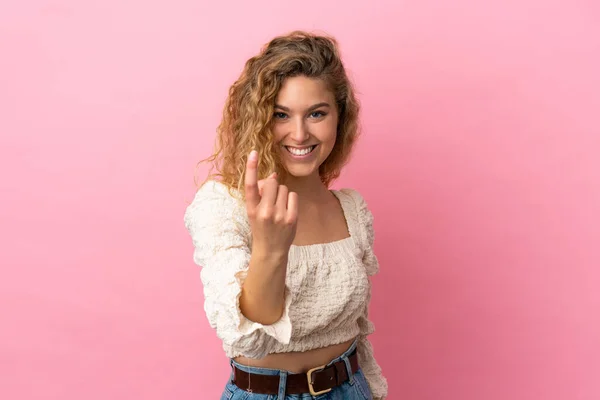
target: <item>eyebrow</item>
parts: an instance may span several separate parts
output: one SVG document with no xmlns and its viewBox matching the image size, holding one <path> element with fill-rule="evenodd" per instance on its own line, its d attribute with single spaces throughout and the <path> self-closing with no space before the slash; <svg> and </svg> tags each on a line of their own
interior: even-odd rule
<svg viewBox="0 0 600 400">
<path fill-rule="evenodd" d="M 310 108 L 306 111 L 312 111 L 318 108 L 323 107 L 331 107 L 329 103 L 325 102 L 322 102 L 309 107 Z M 285 111 L 289 112 L 290 110 L 289 108 L 276 104 L 275 103 L 275 108 Z"/>
</svg>

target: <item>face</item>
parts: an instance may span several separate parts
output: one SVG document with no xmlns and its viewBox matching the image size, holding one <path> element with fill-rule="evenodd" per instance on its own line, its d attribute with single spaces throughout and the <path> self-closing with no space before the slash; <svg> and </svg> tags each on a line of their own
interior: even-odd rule
<svg viewBox="0 0 600 400">
<path fill-rule="evenodd" d="M 300 76 L 285 79 L 276 99 L 274 113 L 273 132 L 283 165 L 288 173 L 294 177 L 298 178 L 318 176 L 319 167 L 327 158 L 335 145 L 338 121 L 338 112 L 333 94 L 322 80 Z"/>
</svg>

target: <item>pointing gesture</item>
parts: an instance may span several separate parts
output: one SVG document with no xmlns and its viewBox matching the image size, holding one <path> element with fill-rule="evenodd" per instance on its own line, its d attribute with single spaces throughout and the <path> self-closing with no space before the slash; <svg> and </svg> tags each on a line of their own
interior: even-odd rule
<svg viewBox="0 0 600 400">
<path fill-rule="evenodd" d="M 257 172 L 258 157 L 256 151 L 252 151 L 248 157 L 245 178 L 245 195 L 246 207 L 252 231 L 253 241 L 253 255 L 256 250 L 261 256 L 287 256 L 290 247 L 293 242 L 296 232 L 298 209 L 298 198 L 297 194 L 288 190 L 287 186 L 278 184 L 275 173 L 265 179 L 258 181 Z"/>
</svg>

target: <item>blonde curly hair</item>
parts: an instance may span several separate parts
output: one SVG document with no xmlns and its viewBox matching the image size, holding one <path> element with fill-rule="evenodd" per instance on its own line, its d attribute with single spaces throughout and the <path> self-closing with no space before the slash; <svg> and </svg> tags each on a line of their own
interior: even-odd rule
<svg viewBox="0 0 600 400">
<path fill-rule="evenodd" d="M 260 180 L 276 170 L 280 176 L 285 177 L 285 171 L 278 157 L 271 128 L 273 120 L 275 100 L 284 80 L 289 77 L 304 76 L 323 80 L 334 95 L 339 116 L 336 142 L 330 155 L 318 169 L 322 182 L 327 186 L 340 175 L 341 169 L 347 162 L 359 133 L 359 104 L 340 57 L 337 41 L 333 38 L 301 31 L 295 31 L 285 35 L 276 37 L 263 47 L 260 53 L 247 61 L 240 77 L 230 88 L 224 109 L 221 123 L 218 127 L 214 154 L 202 161 L 211 163 L 212 167 L 207 180 L 216 178 L 231 189 L 236 189 L 243 194 L 246 163 L 249 154 L 253 149 L 258 151 L 258 175 Z"/>
</svg>

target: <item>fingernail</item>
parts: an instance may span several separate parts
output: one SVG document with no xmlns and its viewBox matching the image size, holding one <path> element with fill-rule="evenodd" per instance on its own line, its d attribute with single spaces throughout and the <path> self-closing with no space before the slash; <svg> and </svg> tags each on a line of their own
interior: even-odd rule
<svg viewBox="0 0 600 400">
<path fill-rule="evenodd" d="M 252 160 L 256 160 L 257 158 L 257 152 L 256 150 L 252 150 L 249 156 L 249 159 Z"/>
</svg>

